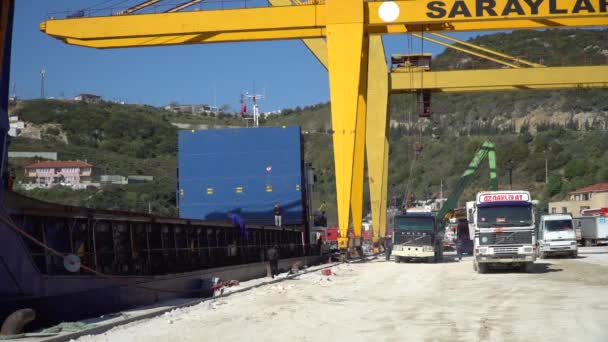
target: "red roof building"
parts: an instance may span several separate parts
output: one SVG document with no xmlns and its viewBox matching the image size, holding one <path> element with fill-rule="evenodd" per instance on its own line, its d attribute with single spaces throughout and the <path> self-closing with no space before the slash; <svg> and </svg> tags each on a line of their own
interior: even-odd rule
<svg viewBox="0 0 608 342">
<path fill-rule="evenodd" d="M 74 167 L 83 168 L 89 168 L 93 167 L 93 165 L 83 161 L 75 160 L 77 161 L 45 161 L 32 164 L 25 167 L 26 169 L 47 168 L 76 168 Z"/>
<path fill-rule="evenodd" d="M 549 202 L 549 213 L 561 213 L 565 214 L 568 213 L 576 216 L 580 216 L 583 210 L 604 208 L 608 207 L 608 183 L 600 183 L 578 189 L 577 190 L 570 192 L 569 200 L 554 202 Z"/>
<path fill-rule="evenodd" d="M 37 184 L 47 187 L 51 187 L 55 185 L 60 185 L 77 187 L 82 184 L 90 184 L 96 175 L 96 171 L 93 165 L 83 161 L 75 160 L 77 161 L 45 161 L 32 164 L 25 167 L 26 176 L 30 183 Z"/>
<path fill-rule="evenodd" d="M 573 194 L 581 193 L 598 192 L 603 192 L 608 191 L 608 183 L 600 183 L 596 184 L 578 189 L 570 193 Z"/>
</svg>

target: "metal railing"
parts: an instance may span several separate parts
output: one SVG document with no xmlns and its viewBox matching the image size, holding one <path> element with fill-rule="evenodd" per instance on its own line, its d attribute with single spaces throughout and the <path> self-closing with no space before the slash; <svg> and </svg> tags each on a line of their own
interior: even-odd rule
<svg viewBox="0 0 608 342">
<path fill-rule="evenodd" d="M 132 14 L 123 14 L 130 6 L 141 1 L 126 0 L 112 5 L 104 6 L 92 5 L 94 6 L 82 9 L 67 10 L 47 13 L 46 19 L 63 19 L 122 15 L 132 15 L 158 13 L 164 13 L 180 5 L 186 3 L 186 0 L 177 0 L 164 1 L 156 5 L 153 5 Z M 188 7 L 180 12 L 210 10 L 221 10 L 245 8 L 250 8 L 273 7 L 267 0 L 204 0 L 199 3 Z M 308 5 L 324 3 L 324 0 L 311 0 L 299 2 L 292 0 L 292 5 Z"/>
</svg>

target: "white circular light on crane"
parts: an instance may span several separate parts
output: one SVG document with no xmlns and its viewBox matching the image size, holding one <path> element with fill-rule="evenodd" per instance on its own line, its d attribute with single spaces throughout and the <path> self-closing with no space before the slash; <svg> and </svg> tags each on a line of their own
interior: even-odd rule
<svg viewBox="0 0 608 342">
<path fill-rule="evenodd" d="M 379 8 L 378 13 L 379 17 L 385 22 L 392 22 L 396 20 L 399 16 L 400 12 L 400 8 L 399 7 L 395 2 L 391 1 L 387 1 L 387 2 L 382 3 Z"/>
</svg>

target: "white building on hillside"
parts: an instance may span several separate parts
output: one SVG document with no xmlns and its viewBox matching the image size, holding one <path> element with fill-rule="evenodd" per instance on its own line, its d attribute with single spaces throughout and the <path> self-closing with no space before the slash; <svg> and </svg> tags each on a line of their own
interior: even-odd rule
<svg viewBox="0 0 608 342">
<path fill-rule="evenodd" d="M 22 132 L 25 127 L 25 122 L 19 120 L 17 116 L 10 116 L 9 119 L 9 136 L 15 137 L 20 136 Z"/>
</svg>

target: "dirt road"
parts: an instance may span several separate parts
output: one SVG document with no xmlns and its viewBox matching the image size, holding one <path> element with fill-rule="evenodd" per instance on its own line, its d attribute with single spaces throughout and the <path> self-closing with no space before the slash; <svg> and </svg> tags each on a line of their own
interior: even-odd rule
<svg viewBox="0 0 608 342">
<path fill-rule="evenodd" d="M 562 259 L 539 260 L 532 274 L 503 271 L 480 275 L 473 272 L 471 259 L 439 264 L 398 264 L 378 260 L 361 264 L 341 265 L 333 268 L 333 275 L 328 277 L 316 273 L 307 275 L 173 312 L 157 318 L 113 329 L 103 335 L 82 337 L 79 341 L 321 341 L 329 340 L 352 341 L 608 341 L 608 248 L 582 249 L 578 260 Z"/>
</svg>

